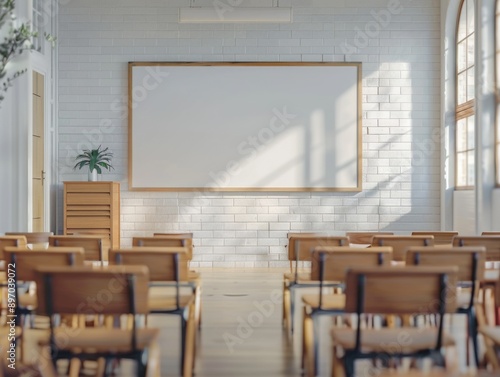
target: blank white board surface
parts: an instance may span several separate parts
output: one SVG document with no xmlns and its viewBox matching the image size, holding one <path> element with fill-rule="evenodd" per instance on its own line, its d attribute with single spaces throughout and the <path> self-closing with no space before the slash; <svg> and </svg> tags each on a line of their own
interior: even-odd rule
<svg viewBox="0 0 500 377">
<path fill-rule="evenodd" d="M 361 191 L 361 63 L 129 63 L 129 64 L 129 186 L 131 190 L 209 191 Z"/>
</svg>

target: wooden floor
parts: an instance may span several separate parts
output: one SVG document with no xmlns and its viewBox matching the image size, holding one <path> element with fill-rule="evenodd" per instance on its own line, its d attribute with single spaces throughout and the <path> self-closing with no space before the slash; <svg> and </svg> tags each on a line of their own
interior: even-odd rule
<svg viewBox="0 0 500 377">
<path fill-rule="evenodd" d="M 300 362 L 301 330 L 300 320 L 301 310 L 296 318 L 296 331 L 293 337 L 286 336 L 281 324 L 282 309 L 281 298 L 283 270 L 232 270 L 202 270 L 203 290 L 203 319 L 202 328 L 198 335 L 195 377 L 288 377 L 301 376 Z M 151 316 L 149 326 L 161 328 L 161 376 L 168 377 L 180 375 L 179 360 L 180 340 L 179 319 L 175 316 Z M 323 331 L 321 341 L 321 349 L 319 377 L 330 376 L 330 346 L 327 331 Z M 116 375 L 125 377 L 134 376 L 134 369 L 132 363 L 124 362 Z M 462 320 L 456 315 L 452 327 L 462 327 Z M 326 329 L 330 328 L 331 319 L 324 317 L 322 327 Z M 464 342 L 463 332 L 454 331 L 459 342 Z M 373 371 L 365 370 L 358 375 L 373 376 Z M 458 357 L 462 367 L 466 357 Z"/>
</svg>

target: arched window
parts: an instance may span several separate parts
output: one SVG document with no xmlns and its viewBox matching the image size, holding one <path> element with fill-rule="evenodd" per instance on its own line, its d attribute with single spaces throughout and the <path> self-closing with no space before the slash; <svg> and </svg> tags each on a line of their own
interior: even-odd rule
<svg viewBox="0 0 500 377">
<path fill-rule="evenodd" d="M 457 31 L 456 80 L 456 151 L 456 187 L 461 189 L 472 188 L 474 185 L 475 173 L 475 163 L 474 158 L 475 142 L 474 138 L 475 132 L 475 80 L 474 73 L 475 43 L 474 0 L 463 0 L 461 6 L 458 19 Z"/>
</svg>

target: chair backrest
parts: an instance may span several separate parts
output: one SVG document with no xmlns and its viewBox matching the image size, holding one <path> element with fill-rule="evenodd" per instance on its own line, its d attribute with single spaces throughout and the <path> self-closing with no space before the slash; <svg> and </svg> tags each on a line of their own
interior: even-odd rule
<svg viewBox="0 0 500 377">
<path fill-rule="evenodd" d="M 452 247 L 448 248 L 432 247 L 411 247 L 406 254 L 406 266 L 414 265 L 429 266 L 458 266 L 458 272 L 457 278 L 459 282 L 482 280 L 484 279 L 486 256 L 486 249 L 482 246 L 476 246 L 474 247 Z"/>
<path fill-rule="evenodd" d="M 375 235 L 377 236 L 373 236 L 372 242 L 372 246 L 389 246 L 393 248 L 393 261 L 405 261 L 405 255 L 406 251 L 409 247 L 416 246 L 434 246 L 434 241 L 433 236 L 402 236 L 396 235 L 390 236 Z"/>
<path fill-rule="evenodd" d="M 5 258 L 4 253 L 4 249 L 7 247 L 13 247 L 26 248 L 27 246 L 27 240 L 25 236 L 23 235 L 8 235 L 4 236 L 0 236 L 0 260 L 4 260 Z"/>
<path fill-rule="evenodd" d="M 86 235 L 75 236 L 63 235 L 56 236 L 49 236 L 49 245 L 55 247 L 80 247 L 84 249 L 86 261 L 99 261 L 102 263 L 105 259 L 102 237 L 98 236 Z"/>
<path fill-rule="evenodd" d="M 412 235 L 419 235 L 421 236 L 430 235 L 434 237 L 434 244 L 437 245 L 451 245 L 454 237 L 459 235 L 457 231 L 414 231 L 413 230 Z"/>
<path fill-rule="evenodd" d="M 49 241 L 49 237 L 53 235 L 53 232 L 7 232 L 4 234 L 9 235 L 18 235 L 25 236 L 28 244 L 36 245 L 37 244 L 47 244 Z"/>
<path fill-rule="evenodd" d="M 32 250 L 25 248 L 7 247 L 5 250 L 5 260 L 7 264 L 11 263 L 15 265 L 16 280 L 21 281 L 35 281 L 37 268 L 44 265 L 57 266 L 81 266 L 84 262 L 84 252 L 83 248 L 77 247 L 52 247 L 42 250 Z"/>
<path fill-rule="evenodd" d="M 500 261 L 500 236 L 455 236 L 453 239 L 453 247 L 474 246 L 484 246 L 486 249 L 486 261 Z"/>
<path fill-rule="evenodd" d="M 302 261 L 311 261 L 312 254 L 312 250 L 317 247 L 340 246 L 349 246 L 348 238 L 344 236 L 333 236 L 312 234 L 314 235 L 306 234 L 297 234 L 289 237 L 288 250 L 288 259 L 295 262 Z"/>
<path fill-rule="evenodd" d="M 350 244 L 359 245 L 371 245 L 373 236 L 378 235 L 392 235 L 395 233 L 391 232 L 346 232 L 346 236 L 349 238 L 349 242 Z"/>
<path fill-rule="evenodd" d="M 500 231 L 485 231 L 481 233 L 481 236 L 500 236 Z"/>
<path fill-rule="evenodd" d="M 186 248 L 189 262 L 192 258 L 193 252 L 193 244 L 192 233 L 183 233 L 185 234 L 161 235 L 155 235 L 152 237 L 133 237 L 132 242 L 132 246 L 151 247 L 182 247 Z"/>
<path fill-rule="evenodd" d="M 337 281 L 344 282 L 347 269 L 357 267 L 391 266 L 392 258 L 392 247 L 374 247 L 368 248 L 352 247 L 348 248 L 344 247 L 316 247 L 313 252 L 311 267 L 311 280 L 316 281 Z"/>
<path fill-rule="evenodd" d="M 353 313 L 394 314 L 430 314 L 453 313 L 456 309 L 456 294 L 458 267 L 434 267 L 410 266 L 408 267 L 369 267 L 348 269 L 345 289 L 346 301 L 345 311 Z"/>
<path fill-rule="evenodd" d="M 37 269 L 37 291 L 38 305 L 37 314 L 47 315 L 60 314 L 108 315 L 119 314 L 148 314 L 148 289 L 149 277 L 147 268 L 143 266 L 109 266 L 104 269 L 96 269 L 89 266 L 68 267 L 56 266 L 42 266 Z"/>
<path fill-rule="evenodd" d="M 127 249 L 112 249 L 110 252 L 110 265 L 144 265 L 148 268 L 150 281 L 186 281 L 188 278 L 188 268 L 187 249 L 180 247 L 134 247 Z"/>
<path fill-rule="evenodd" d="M 366 313 L 373 314 L 405 314 L 414 315 L 437 314 L 438 323 L 435 342 L 432 346 L 423 348 L 427 350 L 438 350 L 442 347 L 444 317 L 444 313 L 452 313 L 456 311 L 456 294 L 458 267 L 434 267 L 411 266 L 407 267 L 377 267 L 355 268 L 348 270 L 346 279 L 345 294 L 346 299 L 345 312 L 357 314 L 357 320 L 354 351 L 361 352 L 362 327 L 362 314 Z"/>
</svg>

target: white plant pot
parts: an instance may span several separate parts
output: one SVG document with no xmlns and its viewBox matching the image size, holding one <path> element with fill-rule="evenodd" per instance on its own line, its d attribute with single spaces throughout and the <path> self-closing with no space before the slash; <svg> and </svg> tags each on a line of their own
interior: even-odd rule
<svg viewBox="0 0 500 377">
<path fill-rule="evenodd" d="M 98 181 L 99 176 L 97 170 L 95 169 L 91 171 L 89 171 L 88 176 L 88 181 Z"/>
</svg>

